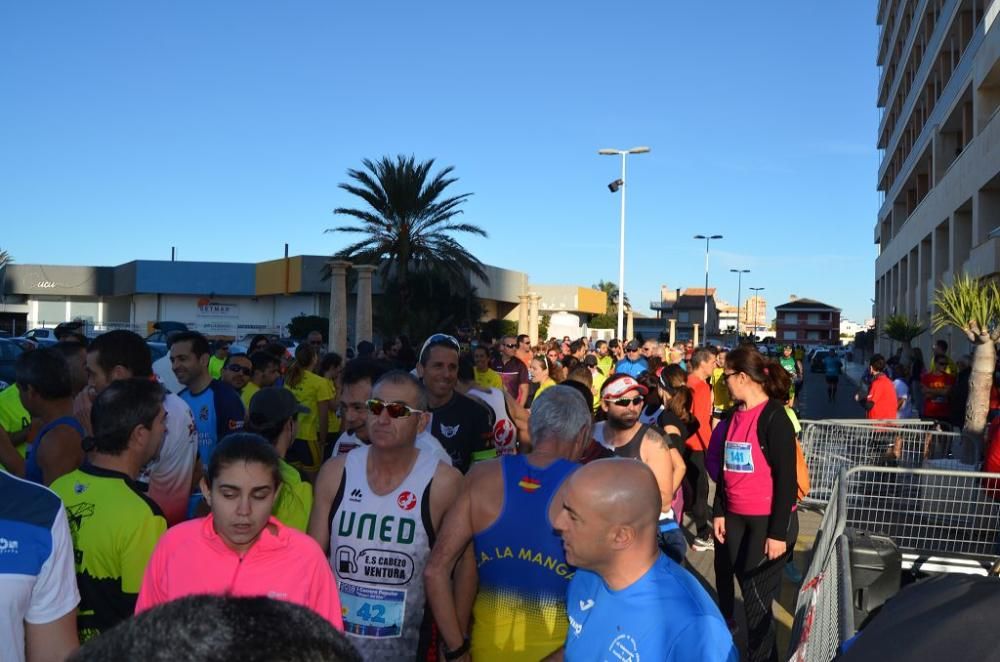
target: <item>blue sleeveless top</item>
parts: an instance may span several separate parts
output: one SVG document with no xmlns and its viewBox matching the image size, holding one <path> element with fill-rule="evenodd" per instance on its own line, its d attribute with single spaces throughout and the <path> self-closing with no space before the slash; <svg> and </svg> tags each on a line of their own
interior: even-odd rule
<svg viewBox="0 0 1000 662">
<path fill-rule="evenodd" d="M 565 603 L 569 581 L 576 570 L 566 562 L 561 539 L 554 531 L 548 515 L 552 499 L 564 481 L 579 465 L 561 458 L 544 468 L 533 467 L 522 455 L 509 455 L 500 457 L 504 486 L 503 508 L 496 521 L 473 539 L 479 578 L 479 589 L 474 606 L 475 625 L 472 632 L 473 658 L 487 662 L 511 658 L 516 653 L 526 656 L 522 659 L 540 659 L 563 643 L 566 628 Z"/>
<path fill-rule="evenodd" d="M 76 418 L 71 416 L 63 416 L 52 421 L 41 428 L 38 433 L 33 443 L 28 448 L 25 460 L 25 479 L 39 484 L 43 484 L 43 474 L 37 460 L 37 451 L 46 434 L 53 429 L 62 425 L 67 425 L 77 431 L 82 438 L 86 436 L 86 433 L 82 426 Z"/>
</svg>

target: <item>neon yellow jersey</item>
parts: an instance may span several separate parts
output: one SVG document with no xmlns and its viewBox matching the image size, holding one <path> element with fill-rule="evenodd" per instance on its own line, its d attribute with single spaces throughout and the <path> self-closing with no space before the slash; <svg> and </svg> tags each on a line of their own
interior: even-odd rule
<svg viewBox="0 0 1000 662">
<path fill-rule="evenodd" d="M 0 427 L 10 434 L 16 433 L 28 427 L 31 421 L 31 416 L 23 407 L 16 385 L 12 385 L 0 391 Z"/>
<path fill-rule="evenodd" d="M 791 407 L 785 406 L 784 408 L 787 415 L 793 426 L 794 431 L 797 436 L 801 433 L 802 426 L 795 412 Z"/>
<path fill-rule="evenodd" d="M 535 394 L 535 400 L 546 390 L 551 387 L 556 385 L 555 381 L 549 377 L 541 383 L 538 388 Z"/>
<path fill-rule="evenodd" d="M 299 471 L 280 458 L 279 463 L 282 484 L 274 502 L 272 510 L 272 515 L 287 526 L 305 532 L 307 528 L 313 502 L 313 490 L 310 483 L 303 481 Z"/>
<path fill-rule="evenodd" d="M 210 357 L 208 368 L 209 372 L 214 379 L 221 379 L 222 370 L 225 360 L 217 358 L 214 354 Z"/>
<path fill-rule="evenodd" d="M 730 391 L 723 376 L 725 370 L 720 367 L 716 367 L 713 371 L 711 380 L 714 399 L 713 408 L 719 410 L 726 411 L 732 407 L 733 403 Z"/>
<path fill-rule="evenodd" d="M 249 414 L 250 401 L 254 394 L 256 394 L 261 388 L 251 381 L 245 385 L 240 393 L 241 402 L 243 402 L 245 411 Z"/>
<path fill-rule="evenodd" d="M 614 359 L 609 355 L 598 358 L 598 367 L 603 374 L 605 379 L 614 372 Z"/>
<path fill-rule="evenodd" d="M 477 367 L 475 370 L 475 382 L 479 385 L 485 388 L 497 388 L 503 390 L 503 384 L 499 374 L 495 371 L 489 368 L 484 372 L 480 372 Z"/>
<path fill-rule="evenodd" d="M 337 413 L 337 392 L 336 385 L 332 380 L 325 378 L 330 385 L 332 392 L 332 398 L 333 402 L 331 402 L 328 413 L 328 433 L 336 433 L 341 431 L 341 421 Z"/>
<path fill-rule="evenodd" d="M 157 543 L 167 528 L 166 520 L 156 503 L 142 493 L 134 481 L 122 473 L 86 464 L 81 468 L 62 476 L 52 483 L 51 488 L 62 500 L 66 508 L 74 549 L 76 575 L 81 597 L 77 622 L 81 643 L 95 637 L 133 614 L 146 567 Z"/>
<path fill-rule="evenodd" d="M 324 401 L 332 401 L 334 397 L 333 389 L 331 383 L 326 379 L 307 370 L 302 372 L 302 378 L 295 387 L 286 384 L 285 388 L 289 389 L 295 396 L 298 402 L 309 409 L 309 414 L 300 414 L 298 420 L 299 427 L 298 438 L 325 443 L 326 439 L 318 439 L 318 403 Z"/>
</svg>

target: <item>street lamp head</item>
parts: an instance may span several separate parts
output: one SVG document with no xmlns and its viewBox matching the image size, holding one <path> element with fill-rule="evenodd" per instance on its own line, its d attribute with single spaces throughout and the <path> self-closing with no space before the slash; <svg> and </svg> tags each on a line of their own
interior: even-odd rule
<svg viewBox="0 0 1000 662">
<path fill-rule="evenodd" d="M 599 155 L 618 155 L 622 153 L 620 150 L 610 149 L 600 149 L 598 152 Z"/>
<path fill-rule="evenodd" d="M 608 188 L 611 193 L 615 193 L 624 185 L 624 181 L 621 179 L 616 179 L 616 180 L 608 184 Z"/>
<path fill-rule="evenodd" d="M 646 146 L 641 146 L 637 147 L 634 147 L 628 150 L 628 153 L 633 154 L 638 154 L 647 153 L 651 151 L 650 147 Z"/>
<path fill-rule="evenodd" d="M 751 271 L 748 269 L 730 269 L 731 272 L 736 273 L 748 273 Z"/>
<path fill-rule="evenodd" d="M 723 237 L 722 235 L 713 235 L 709 237 L 709 238 L 713 240 L 720 239 L 724 238 Z"/>
<path fill-rule="evenodd" d="M 694 239 L 699 240 L 707 239 L 707 237 L 703 235 L 699 234 L 693 237 Z"/>
</svg>

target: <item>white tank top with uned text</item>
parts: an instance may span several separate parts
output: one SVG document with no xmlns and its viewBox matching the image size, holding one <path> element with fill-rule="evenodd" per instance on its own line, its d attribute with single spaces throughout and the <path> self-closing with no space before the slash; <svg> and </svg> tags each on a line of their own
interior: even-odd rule
<svg viewBox="0 0 1000 662">
<path fill-rule="evenodd" d="M 431 454 L 418 449 L 418 456 L 410 473 L 395 490 L 385 495 L 375 495 L 367 482 L 367 461 L 371 447 L 361 446 L 347 454 L 342 497 L 331 516 L 330 562 L 338 582 L 345 632 L 366 661 L 413 659 L 419 645 L 421 626 L 424 619 L 425 594 L 422 574 L 430 551 L 429 526 L 429 486 L 440 460 Z"/>
</svg>

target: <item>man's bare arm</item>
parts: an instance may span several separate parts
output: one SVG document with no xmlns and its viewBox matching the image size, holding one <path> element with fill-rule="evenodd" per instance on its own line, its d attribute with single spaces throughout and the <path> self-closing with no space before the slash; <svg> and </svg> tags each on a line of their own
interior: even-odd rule
<svg viewBox="0 0 1000 662">
<path fill-rule="evenodd" d="M 79 647 L 77 628 L 76 608 L 55 621 L 42 624 L 25 623 L 25 642 L 28 662 L 61 662 Z"/>
<path fill-rule="evenodd" d="M 471 516 L 471 489 L 461 490 L 461 474 L 453 468 L 441 464 L 435 475 L 431 491 L 431 515 L 438 533 L 430 556 L 424 570 L 425 591 L 446 648 L 452 650 L 459 648 L 464 641 L 465 631 L 461 626 L 451 580 L 452 575 L 458 561 L 465 551 L 473 535 Z"/>
<path fill-rule="evenodd" d="M 314 488 L 314 498 L 307 529 L 308 534 L 315 539 L 325 553 L 329 554 L 330 539 L 331 535 L 330 526 L 331 506 L 343 480 L 344 476 L 345 457 L 335 457 L 324 463 L 317 476 Z"/>
</svg>

